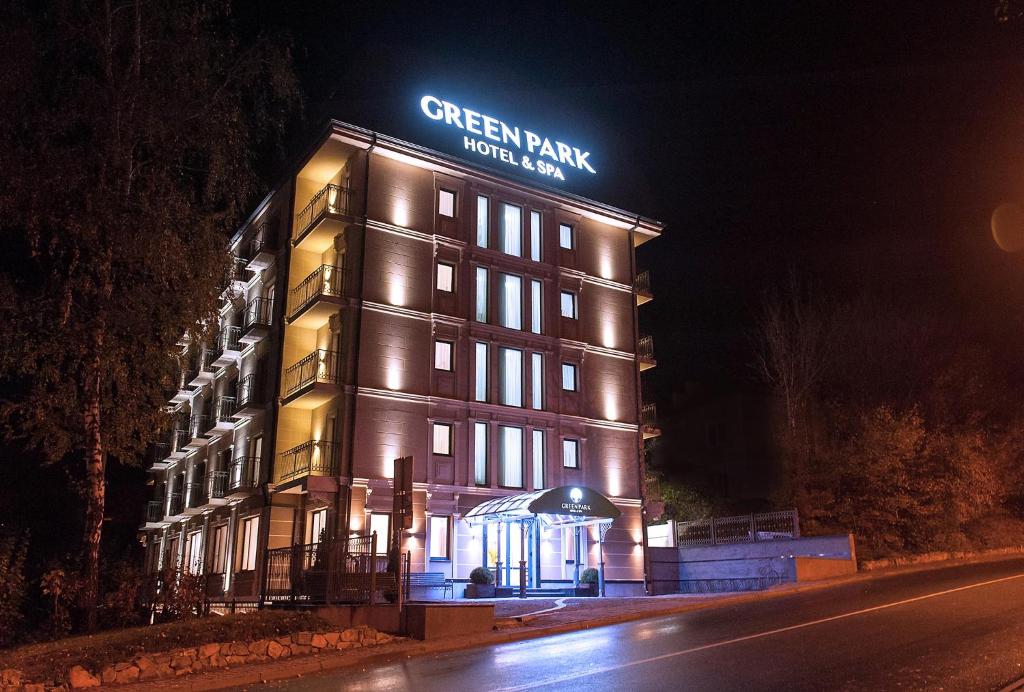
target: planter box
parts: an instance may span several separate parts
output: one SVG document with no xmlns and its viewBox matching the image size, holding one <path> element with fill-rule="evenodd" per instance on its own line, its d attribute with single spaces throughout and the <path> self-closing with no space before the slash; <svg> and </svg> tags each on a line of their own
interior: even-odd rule
<svg viewBox="0 0 1024 692">
<path fill-rule="evenodd" d="M 491 598 L 495 597 L 495 585 L 484 585 L 471 583 L 466 585 L 464 594 L 466 599 L 481 598 Z"/>
</svg>

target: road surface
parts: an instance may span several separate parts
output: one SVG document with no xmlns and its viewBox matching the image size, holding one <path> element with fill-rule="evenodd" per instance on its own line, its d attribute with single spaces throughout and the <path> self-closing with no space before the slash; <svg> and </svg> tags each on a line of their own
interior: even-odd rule
<svg viewBox="0 0 1024 692">
<path fill-rule="evenodd" d="M 809 592 L 548 637 L 384 663 L 366 670 L 356 668 L 265 685 L 266 690 L 403 690 L 457 692 L 464 690 L 644 690 L 893 690 L 922 689 L 977 690 L 996 689 L 1024 675 L 1024 558 L 896 575 Z"/>
</svg>

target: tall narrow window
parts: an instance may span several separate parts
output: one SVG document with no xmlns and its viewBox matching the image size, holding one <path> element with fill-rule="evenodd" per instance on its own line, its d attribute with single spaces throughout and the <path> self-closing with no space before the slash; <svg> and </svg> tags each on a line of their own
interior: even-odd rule
<svg viewBox="0 0 1024 692">
<path fill-rule="evenodd" d="M 474 385 L 474 400 L 481 402 L 486 402 L 488 398 L 488 373 L 489 369 L 488 354 L 488 344 L 481 342 L 475 342 L 475 362 L 474 366 L 475 370 Z"/>
<path fill-rule="evenodd" d="M 541 252 L 541 213 L 537 211 L 531 211 L 530 216 L 530 259 L 534 261 L 541 261 L 542 256 Z"/>
<path fill-rule="evenodd" d="M 577 319 L 577 299 L 576 294 L 568 291 L 561 291 L 560 298 L 560 313 L 562 317 Z"/>
<path fill-rule="evenodd" d="M 504 253 L 520 257 L 522 256 L 522 210 L 518 206 L 502 203 L 501 230 L 501 248 Z"/>
<path fill-rule="evenodd" d="M 523 387 L 523 352 L 516 349 L 506 348 L 499 348 L 500 379 L 500 404 L 514 406 L 523 406 L 523 401 L 522 391 Z"/>
<path fill-rule="evenodd" d="M 543 430 L 535 429 L 532 432 L 533 490 L 544 489 L 545 467 L 545 434 Z"/>
<path fill-rule="evenodd" d="M 571 225 L 565 224 L 559 224 L 559 244 L 561 248 L 573 250 L 574 244 L 573 229 Z"/>
<path fill-rule="evenodd" d="M 577 376 L 577 366 L 569 363 L 563 363 L 561 368 L 562 374 L 562 389 L 566 391 L 577 391 L 578 387 Z"/>
<path fill-rule="evenodd" d="M 240 571 L 248 571 L 255 570 L 256 566 L 256 562 L 259 528 L 259 516 L 245 518 L 242 523 L 239 568 Z"/>
<path fill-rule="evenodd" d="M 484 196 L 477 196 L 477 213 L 476 242 L 477 246 L 484 248 L 488 248 L 489 210 L 489 199 Z"/>
<path fill-rule="evenodd" d="M 185 568 L 188 573 L 195 575 L 201 574 L 203 566 L 202 563 L 202 531 L 198 530 L 188 533 L 186 539 L 186 559 Z"/>
<path fill-rule="evenodd" d="M 445 341 L 435 341 L 435 348 L 434 367 L 439 370 L 452 371 L 452 354 L 453 344 Z"/>
<path fill-rule="evenodd" d="M 542 283 L 538 280 L 531 280 L 531 332 L 539 335 L 542 331 L 542 310 L 543 306 L 542 301 Z"/>
<path fill-rule="evenodd" d="M 454 266 L 440 261 L 437 266 L 437 281 L 436 286 L 439 291 L 448 292 L 453 292 L 454 288 Z"/>
<path fill-rule="evenodd" d="M 428 527 L 430 544 L 429 557 L 432 560 L 448 560 L 450 551 L 449 544 L 450 542 L 449 537 L 450 517 L 431 515 L 428 520 Z"/>
<path fill-rule="evenodd" d="M 531 353 L 531 407 L 536 410 L 541 410 L 543 407 L 543 357 L 541 353 Z"/>
<path fill-rule="evenodd" d="M 220 525 L 213 528 L 212 543 L 212 553 L 211 572 L 215 574 L 223 574 L 225 570 L 226 542 L 227 525 Z"/>
<path fill-rule="evenodd" d="M 309 513 L 309 534 L 308 543 L 315 544 L 327 539 L 327 508 L 314 511 Z"/>
<path fill-rule="evenodd" d="M 476 282 L 476 296 L 475 319 L 480 322 L 487 322 L 488 308 L 488 270 L 483 267 L 476 267 L 475 274 Z"/>
<path fill-rule="evenodd" d="M 518 276 L 506 274 L 500 274 L 501 298 L 499 319 L 501 326 L 516 329 L 522 329 L 522 279 Z"/>
<path fill-rule="evenodd" d="M 439 190 L 438 203 L 438 211 L 440 215 L 448 217 L 455 217 L 455 193 L 447 190 L 441 189 Z"/>
<path fill-rule="evenodd" d="M 499 484 L 504 487 L 521 488 L 523 484 L 523 432 L 521 428 L 506 426 L 499 426 L 500 473 Z"/>
<path fill-rule="evenodd" d="M 487 423 L 483 422 L 474 422 L 474 483 L 479 486 L 486 486 L 488 483 L 488 468 L 487 459 L 488 455 L 487 430 Z"/>
<path fill-rule="evenodd" d="M 377 554 L 387 553 L 389 547 L 391 538 L 390 533 L 390 513 L 373 513 L 370 515 L 369 532 L 371 534 L 376 533 L 377 538 L 376 542 Z"/>
<path fill-rule="evenodd" d="M 432 427 L 433 434 L 432 439 L 432 450 L 435 455 L 451 456 L 452 452 L 452 425 L 443 423 L 434 423 Z"/>
<path fill-rule="evenodd" d="M 574 439 L 563 439 L 562 443 L 563 455 L 563 466 L 566 468 L 579 468 L 579 441 Z"/>
</svg>

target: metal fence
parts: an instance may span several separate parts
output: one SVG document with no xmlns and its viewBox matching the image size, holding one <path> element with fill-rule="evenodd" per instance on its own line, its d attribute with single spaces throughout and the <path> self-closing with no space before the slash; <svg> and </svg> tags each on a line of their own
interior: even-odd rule
<svg viewBox="0 0 1024 692">
<path fill-rule="evenodd" d="M 782 511 L 718 518 L 698 521 L 677 523 L 677 545 L 681 547 L 744 543 L 799 538 L 799 521 L 797 511 L 793 509 Z"/>
<path fill-rule="evenodd" d="M 324 604 L 335 603 L 371 603 L 394 599 L 397 594 L 397 583 L 395 577 L 395 565 L 390 565 L 388 554 L 377 551 L 377 534 L 369 536 L 356 536 L 268 550 L 265 587 L 264 591 L 266 600 Z"/>
</svg>

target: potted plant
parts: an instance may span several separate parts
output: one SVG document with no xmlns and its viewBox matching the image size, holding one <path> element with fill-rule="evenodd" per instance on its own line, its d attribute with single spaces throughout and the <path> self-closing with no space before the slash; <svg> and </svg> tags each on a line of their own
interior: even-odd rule
<svg viewBox="0 0 1024 692">
<path fill-rule="evenodd" d="M 597 569 L 591 567 L 586 569 L 580 574 L 579 584 L 576 589 L 576 596 L 594 596 L 598 595 L 599 575 Z"/>
<path fill-rule="evenodd" d="M 470 583 L 465 587 L 465 598 L 491 598 L 495 597 L 494 576 L 486 567 L 480 566 L 472 570 L 469 576 Z"/>
</svg>

